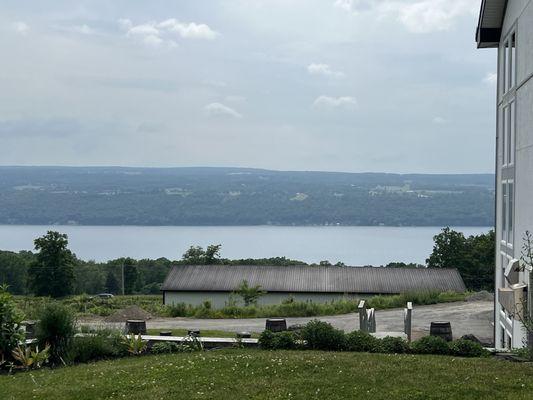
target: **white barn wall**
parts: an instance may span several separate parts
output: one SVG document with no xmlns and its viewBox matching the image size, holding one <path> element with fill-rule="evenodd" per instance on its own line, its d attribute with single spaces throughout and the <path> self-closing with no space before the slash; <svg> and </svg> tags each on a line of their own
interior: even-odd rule
<svg viewBox="0 0 533 400">
<path fill-rule="evenodd" d="M 165 304 L 169 304 L 184 303 L 194 305 L 201 305 L 204 300 L 210 300 L 213 308 L 220 308 L 225 306 L 231 293 L 229 292 L 186 292 L 164 291 L 164 300 Z M 279 304 L 284 300 L 291 296 L 297 301 L 311 301 L 317 303 L 325 303 L 344 298 L 357 299 L 368 297 L 368 295 L 340 294 L 330 293 L 297 293 L 293 294 L 285 293 L 276 293 L 272 292 L 259 297 L 258 304 L 262 305 Z M 238 296 L 235 297 L 242 305 L 242 299 Z"/>
</svg>

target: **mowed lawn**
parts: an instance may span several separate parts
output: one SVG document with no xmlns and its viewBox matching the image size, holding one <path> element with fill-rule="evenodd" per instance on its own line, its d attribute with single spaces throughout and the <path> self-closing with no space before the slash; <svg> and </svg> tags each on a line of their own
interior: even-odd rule
<svg viewBox="0 0 533 400">
<path fill-rule="evenodd" d="M 533 365 L 513 363 L 491 359 L 470 359 L 436 356 L 394 355 L 297 351 L 222 350 L 200 353 L 134 357 L 83 365 L 0 376 L 0 396 L 1 400 L 14 399 L 140 399 L 145 400 L 166 399 L 415 399 L 533 399 Z"/>
</svg>

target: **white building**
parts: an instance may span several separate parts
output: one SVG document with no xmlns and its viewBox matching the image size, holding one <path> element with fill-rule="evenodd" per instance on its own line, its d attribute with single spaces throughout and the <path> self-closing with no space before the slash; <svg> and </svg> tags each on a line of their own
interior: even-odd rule
<svg viewBox="0 0 533 400">
<path fill-rule="evenodd" d="M 526 299 L 530 272 L 520 260 L 524 234 L 528 230 L 533 232 L 533 17 L 533 0 L 482 0 L 476 39 L 479 48 L 498 48 L 496 155 L 496 249 L 495 344 L 497 348 L 523 347 L 526 342 L 526 334 L 518 316 L 521 306 Z"/>
<path fill-rule="evenodd" d="M 456 269 L 426 268 L 382 268 L 368 267 L 300 266 L 194 265 L 178 266 L 172 267 L 162 286 L 164 304 L 173 304 L 182 303 L 199 305 L 208 300 L 214 308 L 221 308 L 228 304 L 230 297 L 245 280 L 251 287 L 259 285 L 265 293 L 259 300 L 259 304 L 278 304 L 289 298 L 299 301 L 322 303 L 345 298 L 358 299 L 379 294 L 393 294 L 424 291 L 444 291 L 465 292 L 464 282 Z"/>
</svg>

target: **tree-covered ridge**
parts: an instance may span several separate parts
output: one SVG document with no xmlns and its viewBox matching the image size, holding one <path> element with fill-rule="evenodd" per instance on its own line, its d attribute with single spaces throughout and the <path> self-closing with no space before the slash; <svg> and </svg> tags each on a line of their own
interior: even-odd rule
<svg viewBox="0 0 533 400">
<path fill-rule="evenodd" d="M 285 172 L 251 169 L 228 168 L 135 168 L 0 167 L 0 224 L 67 224 L 100 225 L 323 225 L 329 224 L 371 226 L 380 225 L 397 226 L 490 226 L 493 222 L 493 205 L 494 199 L 493 176 L 489 174 L 467 175 L 440 175 L 365 173 L 307 172 Z"/>
</svg>

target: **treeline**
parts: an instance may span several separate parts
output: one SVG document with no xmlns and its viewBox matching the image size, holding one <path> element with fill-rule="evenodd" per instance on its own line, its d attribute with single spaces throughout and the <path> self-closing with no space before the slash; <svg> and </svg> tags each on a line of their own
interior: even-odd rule
<svg viewBox="0 0 533 400">
<path fill-rule="evenodd" d="M 208 168 L 72 168 L 50 167 L 0 167 L 0 224 L 60 225 L 65 224 L 94 225 L 195 225 L 309 225 L 400 226 L 491 226 L 493 222 L 494 180 L 492 175 L 431 175 L 371 174 L 308 172 L 286 172 L 248 169 Z"/>
<path fill-rule="evenodd" d="M 78 259 L 68 248 L 68 239 L 66 235 L 52 231 L 34 241 L 36 252 L 23 251 L 19 252 L 0 251 L 0 284 L 6 284 L 11 293 L 19 295 L 31 294 L 58 297 L 74 294 L 93 294 L 105 292 L 115 294 L 156 294 L 160 293 L 160 287 L 172 266 L 177 265 L 275 265 L 279 266 L 308 265 L 304 262 L 281 257 L 254 259 L 229 259 L 220 257 L 221 245 L 211 245 L 204 249 L 198 246 L 190 247 L 178 261 L 165 258 L 136 260 L 131 258 L 120 258 L 100 263 Z M 467 237 L 449 228 L 444 228 L 441 233 L 435 236 L 433 252 L 423 265 L 413 263 L 393 262 L 380 267 L 399 268 L 457 268 L 469 290 L 493 290 L 495 239 L 494 232 Z M 312 265 L 329 266 L 346 266 L 341 262 L 333 263 L 324 260 Z"/>
</svg>

